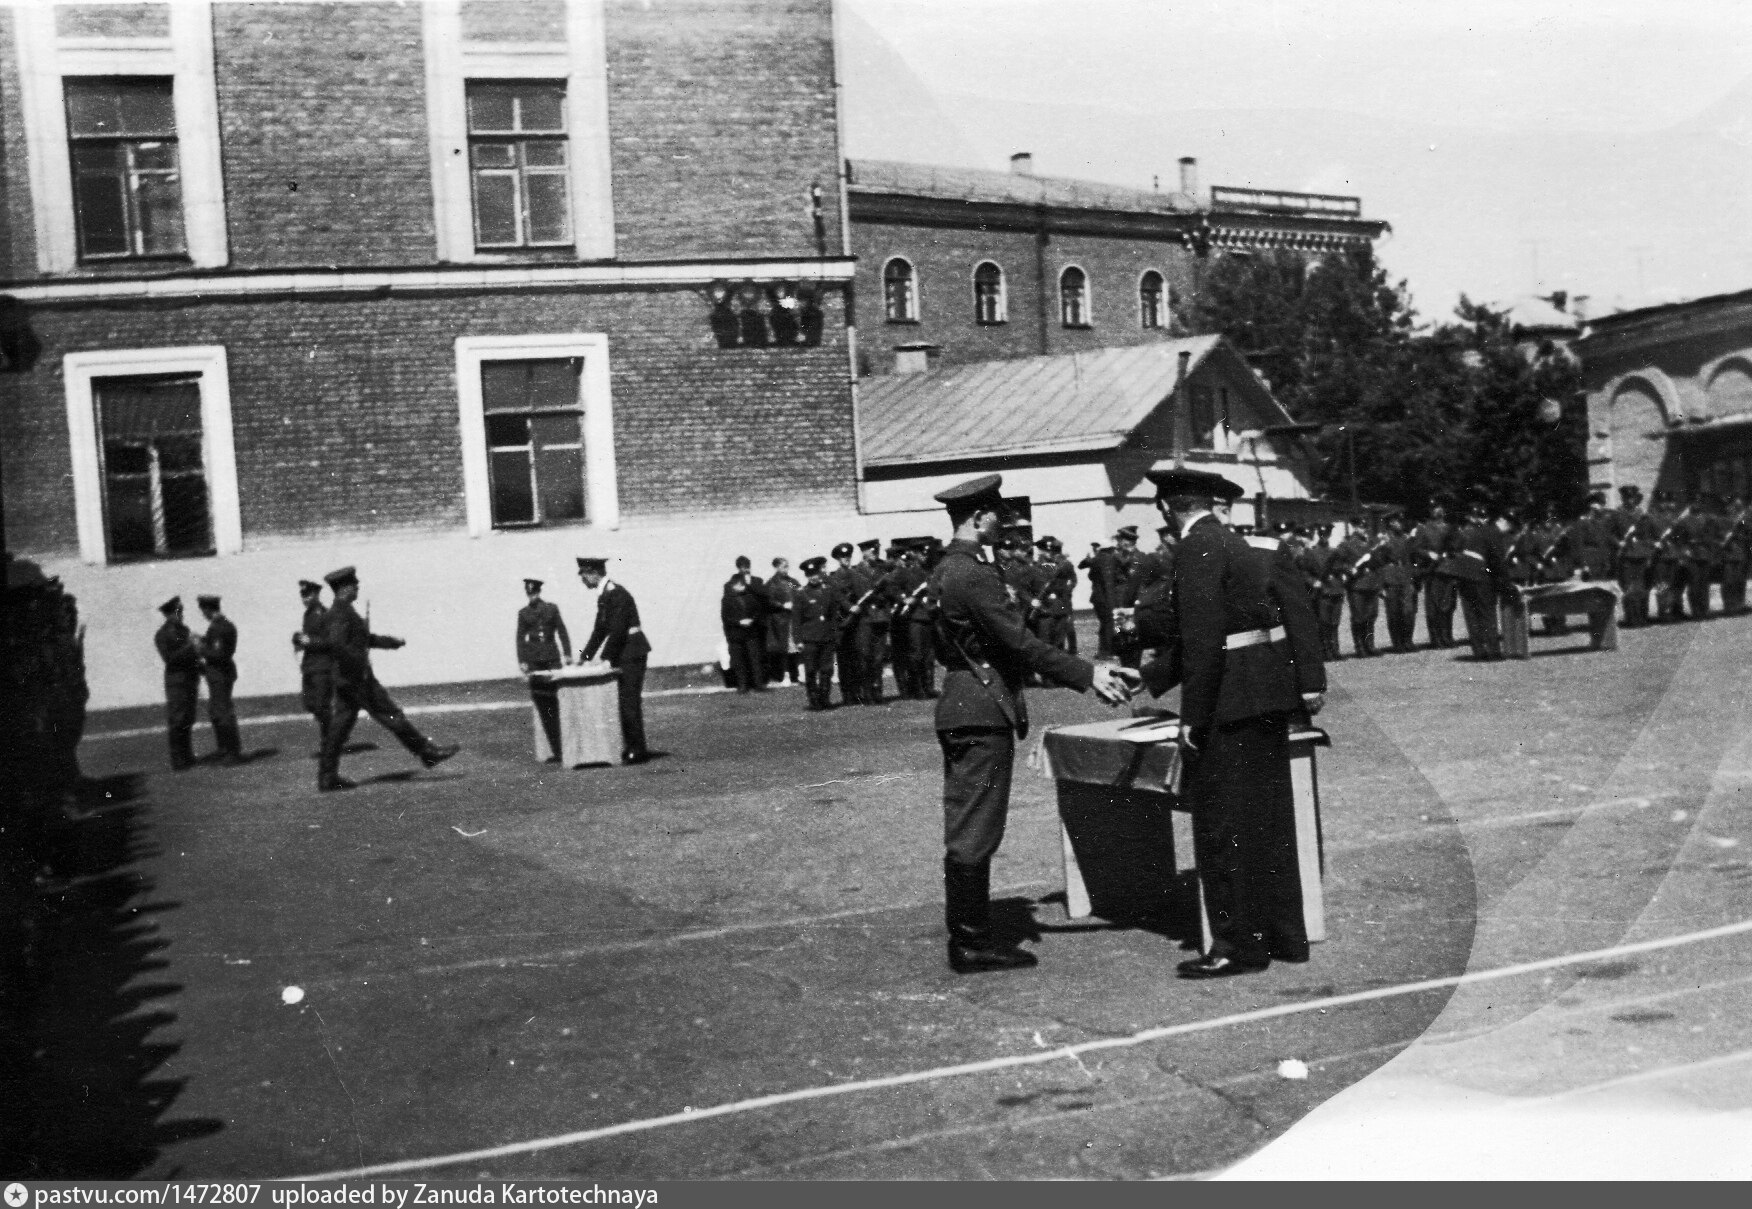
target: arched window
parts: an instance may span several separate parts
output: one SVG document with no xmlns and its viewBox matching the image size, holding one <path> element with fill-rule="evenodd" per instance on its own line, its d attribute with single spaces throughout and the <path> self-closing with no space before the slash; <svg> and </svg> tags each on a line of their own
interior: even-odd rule
<svg viewBox="0 0 1752 1209">
<path fill-rule="evenodd" d="M 1144 329 L 1160 329 L 1166 327 L 1166 288 L 1162 274 L 1154 270 L 1148 270 L 1141 277 L 1139 287 L 1139 306 L 1140 326 Z"/>
<path fill-rule="evenodd" d="M 979 264 L 975 269 L 973 285 L 976 323 L 983 325 L 995 325 L 1007 322 L 1007 310 L 1003 269 L 994 263 L 987 261 Z"/>
<path fill-rule="evenodd" d="M 1061 324 L 1067 328 L 1079 328 L 1090 326 L 1087 274 L 1081 269 L 1073 266 L 1062 270 L 1060 282 Z"/>
<path fill-rule="evenodd" d="M 885 266 L 883 279 L 886 318 L 888 322 L 901 323 L 918 322 L 918 295 L 916 275 L 913 265 L 904 258 L 896 257 L 889 260 Z"/>
</svg>

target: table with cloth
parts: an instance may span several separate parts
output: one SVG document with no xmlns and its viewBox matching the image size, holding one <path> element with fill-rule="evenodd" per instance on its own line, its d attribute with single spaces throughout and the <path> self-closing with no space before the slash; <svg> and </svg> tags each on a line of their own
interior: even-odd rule
<svg viewBox="0 0 1752 1209">
<path fill-rule="evenodd" d="M 562 767 L 571 768 L 589 764 L 620 764 L 623 746 L 618 706 L 618 669 L 600 664 L 588 664 L 529 673 L 532 687 L 547 689 L 558 696 L 561 751 L 555 753 L 542 722 L 539 709 L 533 711 L 534 748 L 536 759 L 545 761 L 557 754 Z"/>
<path fill-rule="evenodd" d="M 1566 617 L 1572 614 L 1587 614 L 1592 649 L 1617 650 L 1617 614 L 1623 590 L 1615 583 L 1605 581 L 1567 580 L 1551 583 L 1516 587 L 1514 596 L 1503 600 L 1502 613 L 1505 657 L 1516 659 L 1530 659 L 1530 619 L 1532 615 Z"/>
</svg>

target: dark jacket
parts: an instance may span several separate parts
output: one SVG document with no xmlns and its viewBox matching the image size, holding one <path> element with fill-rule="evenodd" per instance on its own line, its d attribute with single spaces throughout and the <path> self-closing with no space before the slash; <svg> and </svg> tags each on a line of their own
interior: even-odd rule
<svg viewBox="0 0 1752 1209">
<path fill-rule="evenodd" d="M 1175 555 L 1174 588 L 1179 654 L 1146 672 L 1146 683 L 1153 693 L 1167 691 L 1177 677 L 1182 688 L 1181 717 L 1196 734 L 1216 725 L 1272 714 L 1296 715 L 1304 708 L 1289 638 L 1230 647 L 1229 638 L 1288 626 L 1278 603 L 1291 591 L 1292 563 L 1256 550 L 1211 515 L 1196 521 L 1180 542 Z M 1306 616 L 1297 622 L 1298 634 L 1305 643 L 1309 632 Z M 1309 683 L 1316 680 L 1310 667 Z M 1274 582 L 1283 586 L 1274 594 Z"/>
<path fill-rule="evenodd" d="M 935 727 L 940 731 L 965 727 L 1012 728 L 1019 737 L 1027 733 L 1027 715 L 1022 685 L 1028 672 L 1083 692 L 1093 684 L 1093 665 L 1036 638 L 1025 626 L 1021 610 L 1009 600 L 996 568 L 982 559 L 977 543 L 952 540 L 933 575 L 929 592 L 939 612 L 935 633 L 937 654 L 946 674 L 935 712 Z"/>
<path fill-rule="evenodd" d="M 798 591 L 793 601 L 795 638 L 800 642 L 832 644 L 837 641 L 844 605 L 842 598 L 831 586 L 824 583 L 819 587 L 806 584 Z"/>
<path fill-rule="evenodd" d="M 306 607 L 301 626 L 301 632 L 306 641 L 301 664 L 302 671 L 307 675 L 332 672 L 334 659 L 329 653 L 314 648 L 308 643 L 320 638 L 327 608 L 319 602 L 313 602 Z"/>
<path fill-rule="evenodd" d="M 338 601 L 328 609 L 323 620 L 321 634 L 311 642 L 312 648 L 333 657 L 336 679 L 343 684 L 364 684 L 375 678 L 368 658 L 370 649 L 396 649 L 405 644 L 400 639 L 372 634 L 365 621 L 350 603 Z"/>
<path fill-rule="evenodd" d="M 727 640 L 734 642 L 758 639 L 764 643 L 763 611 L 761 601 L 746 589 L 739 591 L 726 584 L 721 601 L 720 614 L 722 627 Z"/>
<path fill-rule="evenodd" d="M 546 600 L 527 604 L 518 611 L 516 645 L 517 659 L 520 665 L 530 665 L 559 662 L 563 655 L 569 658 L 571 653 L 571 641 L 557 605 Z"/>
<path fill-rule="evenodd" d="M 235 656 L 238 643 L 238 632 L 234 623 L 222 615 L 212 620 L 199 644 L 203 665 L 209 673 L 234 680 L 237 675 Z"/>
<path fill-rule="evenodd" d="M 198 674 L 201 669 L 201 654 L 189 627 L 168 617 L 155 634 L 155 646 L 164 663 L 165 677 L 170 678 Z"/>
<path fill-rule="evenodd" d="M 596 656 L 599 650 L 603 660 L 612 665 L 643 661 L 650 654 L 651 646 L 642 631 L 637 606 L 631 594 L 623 587 L 611 581 L 606 583 L 599 595 L 595 623 L 591 636 L 582 654 L 586 661 Z"/>
<path fill-rule="evenodd" d="M 1504 592 L 1512 585 L 1509 576 L 1509 539 L 1493 524 L 1486 522 L 1451 529 L 1447 535 L 1443 561 L 1437 566 L 1437 573 L 1457 579 L 1479 582 L 1488 581 Z"/>
</svg>

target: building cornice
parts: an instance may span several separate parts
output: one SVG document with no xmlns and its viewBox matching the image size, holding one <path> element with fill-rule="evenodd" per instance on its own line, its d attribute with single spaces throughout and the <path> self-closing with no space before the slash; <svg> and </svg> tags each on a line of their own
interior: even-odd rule
<svg viewBox="0 0 1752 1209">
<path fill-rule="evenodd" d="M 722 282 L 843 284 L 853 279 L 854 257 L 688 261 L 574 265 L 478 266 L 369 269 L 307 268 L 253 272 L 191 272 L 151 277 L 58 279 L 0 284 L 0 292 L 32 305 L 350 296 L 420 295 L 481 292 L 616 289 L 703 289 Z"/>
</svg>

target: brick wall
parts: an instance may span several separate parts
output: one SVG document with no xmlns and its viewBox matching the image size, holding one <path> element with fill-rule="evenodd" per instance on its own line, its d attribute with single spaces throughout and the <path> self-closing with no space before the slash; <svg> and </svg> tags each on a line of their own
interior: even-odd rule
<svg viewBox="0 0 1752 1209">
<path fill-rule="evenodd" d="M 1193 288 L 1193 259 L 1178 243 L 1100 236 L 1051 234 L 1044 249 L 1045 282 L 1040 279 L 1035 235 L 1031 232 L 918 226 L 854 220 L 851 237 L 859 261 L 856 280 L 861 357 L 871 373 L 891 372 L 895 344 L 925 342 L 942 345 L 940 365 L 1129 345 L 1168 337 L 1168 330 L 1144 330 L 1139 325 L 1137 286 L 1142 272 L 1152 268 L 1162 273 L 1175 298 L 1187 297 Z M 886 322 L 882 276 L 885 264 L 893 255 L 907 258 L 919 273 L 920 319 L 915 325 Z M 988 259 L 1005 270 L 1009 322 L 990 326 L 975 323 L 972 282 L 975 265 Z M 1075 263 L 1088 274 L 1093 326 L 1086 330 L 1065 329 L 1059 321 L 1058 275 L 1062 269 Z M 1046 316 L 1044 348 L 1039 311 L 1044 298 Z"/>
<path fill-rule="evenodd" d="M 33 319 L 44 353 L 34 372 L 2 380 L 14 398 L 0 416 L 8 545 L 28 553 L 64 552 L 77 547 L 61 358 L 67 351 L 223 344 L 227 349 L 245 539 L 371 530 L 456 528 L 464 524 L 453 341 L 460 336 L 588 332 L 608 333 L 620 505 L 626 515 L 853 506 L 853 448 L 841 298 L 829 293 L 827 335 L 819 348 L 719 349 L 711 338 L 705 301 L 690 291 L 470 295 L 463 297 L 261 301 L 169 307 L 38 309 Z"/>
<path fill-rule="evenodd" d="M 435 255 L 420 10 L 418 5 L 364 4 L 227 4 L 214 5 L 216 76 L 233 265 L 243 268 L 321 264 L 396 265 L 432 263 Z"/>
</svg>

